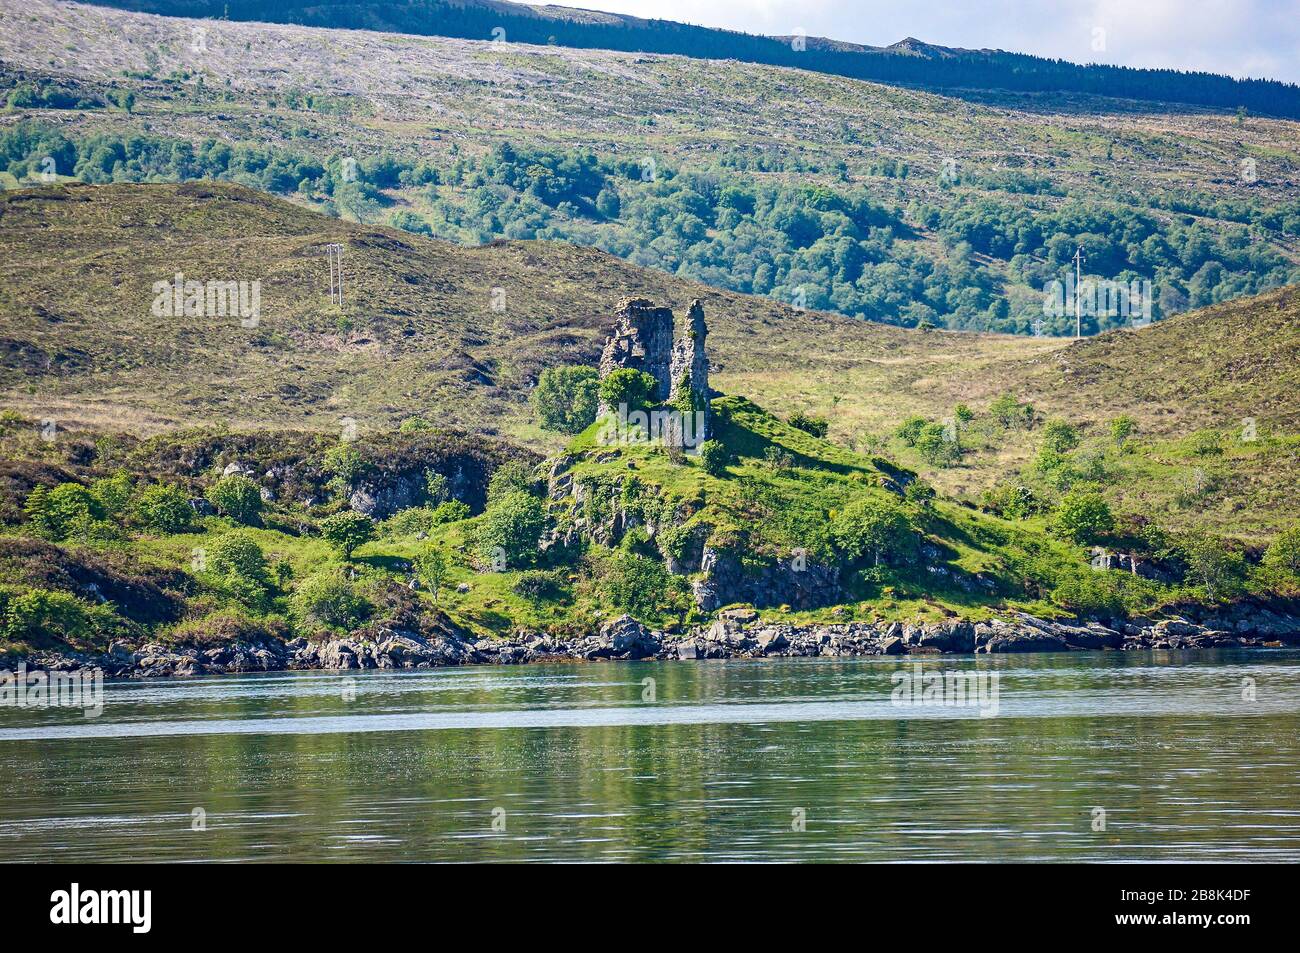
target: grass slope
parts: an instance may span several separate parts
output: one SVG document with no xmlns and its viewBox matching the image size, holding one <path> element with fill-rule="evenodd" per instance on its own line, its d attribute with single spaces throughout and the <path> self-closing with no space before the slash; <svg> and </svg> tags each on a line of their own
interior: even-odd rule
<svg viewBox="0 0 1300 953">
<path fill-rule="evenodd" d="M 902 329 L 816 312 L 799 312 L 768 299 L 732 294 L 633 265 L 606 253 L 558 243 L 513 242 L 466 248 L 394 230 L 343 222 L 235 185 L 54 186 L 0 195 L 5 254 L 0 289 L 0 402 L 32 418 L 144 435 L 173 427 L 214 423 L 337 433 L 349 417 L 362 433 L 389 429 L 413 414 L 472 430 L 496 431 L 539 448 L 558 448 L 556 437 L 537 430 L 525 399 L 543 366 L 594 362 L 618 297 L 638 294 L 682 308 L 696 296 L 705 302 L 715 386 L 785 415 L 798 409 L 830 417 L 832 438 L 847 447 L 888 449 L 950 496 L 974 500 L 987 487 L 1029 465 L 1041 441 L 1039 429 L 990 430 L 980 418 L 956 466 L 934 467 L 890 435 L 911 414 L 941 421 L 963 402 L 982 415 L 998 395 L 1011 391 L 1045 417 L 1060 416 L 1083 428 L 1084 452 L 1108 454 L 1107 492 L 1123 506 L 1179 526 L 1199 523 L 1258 542 L 1300 516 L 1295 494 L 1300 295 L 1286 289 L 1188 314 L 1136 331 L 1111 332 L 1082 342 Z M 150 313 L 153 284 L 182 271 L 187 277 L 262 280 L 262 322 L 255 330 L 225 318 L 159 318 Z M 325 243 L 344 243 L 349 302 L 343 311 L 329 303 Z M 1107 439 L 1107 422 L 1121 414 L 1134 417 L 1138 433 L 1123 454 Z M 1203 430 L 1221 435 L 1221 453 L 1193 446 Z M 493 288 L 504 290 L 505 311 L 493 311 Z M 1250 419 L 1259 440 L 1239 440 Z"/>
<path fill-rule="evenodd" d="M 633 265 L 599 251 L 555 243 L 517 242 L 465 248 L 396 231 L 343 222 L 235 185 L 63 186 L 0 195 L 5 251 L 0 309 L 6 356 L 3 383 L 7 404 L 32 415 L 149 432 L 167 426 L 218 421 L 337 430 L 339 417 L 350 414 L 362 430 L 392 427 L 409 415 L 427 414 L 440 422 L 530 435 L 525 396 L 543 365 L 595 362 L 617 298 L 637 294 L 683 307 L 696 296 L 704 302 L 719 387 L 741 391 L 749 376 L 786 379 L 871 365 L 903 384 L 888 368 L 899 362 L 932 375 L 1059 347 L 1060 341 L 949 334 L 927 336 L 829 314 L 797 311 L 767 299 L 731 294 Z M 191 279 L 261 280 L 262 320 L 255 330 L 227 318 L 159 318 L 150 313 L 154 281 L 169 281 L 178 270 Z M 329 303 L 325 244 L 344 243 L 347 303 L 343 310 Z M 503 290 L 505 311 L 493 311 L 494 288 Z"/>
</svg>

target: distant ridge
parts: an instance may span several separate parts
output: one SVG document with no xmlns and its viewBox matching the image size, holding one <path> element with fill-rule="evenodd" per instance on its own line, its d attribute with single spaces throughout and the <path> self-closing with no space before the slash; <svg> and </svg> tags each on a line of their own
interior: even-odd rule
<svg viewBox="0 0 1300 953">
<path fill-rule="evenodd" d="M 873 47 L 824 38 L 771 37 L 557 6 L 534 6 L 491 0 L 226 0 L 90 0 L 98 5 L 171 16 L 222 18 L 487 40 L 500 36 L 512 42 L 681 55 L 706 59 L 726 59 L 797 68 L 860 79 L 932 89 L 1002 90 L 1025 93 L 1072 93 L 1226 109 L 1246 108 L 1250 113 L 1300 119 L 1300 86 L 1266 79 L 1240 79 L 1208 73 L 1077 63 L 997 50 L 968 50 L 938 46 L 909 37 L 888 47 Z"/>
</svg>

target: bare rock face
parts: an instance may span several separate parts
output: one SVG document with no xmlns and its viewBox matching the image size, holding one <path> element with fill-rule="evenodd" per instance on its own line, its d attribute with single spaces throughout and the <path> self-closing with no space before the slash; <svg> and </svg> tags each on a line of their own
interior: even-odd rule
<svg viewBox="0 0 1300 953">
<path fill-rule="evenodd" d="M 658 402 L 667 401 L 672 385 L 671 367 L 674 317 L 671 309 L 656 306 L 647 299 L 624 299 L 618 306 L 616 313 L 618 323 L 605 344 L 600 363 L 601 378 L 618 369 L 631 369 L 643 371 L 655 379 L 657 386 L 652 398 Z M 602 412 L 612 409 L 601 407 Z"/>
</svg>

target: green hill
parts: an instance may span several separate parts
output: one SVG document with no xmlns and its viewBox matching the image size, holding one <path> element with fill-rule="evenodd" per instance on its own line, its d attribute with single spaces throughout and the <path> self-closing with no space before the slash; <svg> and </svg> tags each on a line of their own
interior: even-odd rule
<svg viewBox="0 0 1300 953">
<path fill-rule="evenodd" d="M 899 363 L 936 375 L 1060 347 L 1061 341 L 946 334 L 944 348 L 930 349 L 919 333 L 811 311 L 801 313 L 769 299 L 737 295 L 633 265 L 607 253 L 554 242 L 502 242 L 469 249 L 399 231 L 347 223 L 235 185 L 209 183 L 182 185 L 61 186 L 0 194 L 6 253 L 0 302 L 6 357 L 3 382 L 10 405 L 36 415 L 110 427 L 128 424 L 144 433 L 179 424 L 288 425 L 336 431 L 338 416 L 351 415 L 362 431 L 395 426 L 412 414 L 428 414 L 450 424 L 537 439 L 524 400 L 543 365 L 595 362 L 616 298 L 635 294 L 680 304 L 702 298 L 714 329 L 715 362 L 724 386 L 749 374 L 791 381 L 829 367 L 881 366 Z M 247 330 L 234 319 L 153 316 L 154 283 L 172 280 L 177 271 L 197 280 L 260 280 L 262 322 Z M 345 307 L 330 304 L 326 244 L 344 243 Z"/>
<path fill-rule="evenodd" d="M 1001 480 L 1025 479 L 1049 499 L 1061 491 L 1033 469 L 1046 419 L 1056 416 L 1078 427 L 1080 442 L 1067 456 L 1100 472 L 1114 501 L 1175 526 L 1201 525 L 1260 543 L 1300 515 L 1295 498 L 1297 296 L 1287 290 L 1182 315 L 1140 330 L 1112 332 L 1082 341 L 899 329 L 815 311 L 798 312 L 770 299 L 732 294 L 626 263 L 613 255 L 556 242 L 503 242 L 469 249 L 395 230 L 343 222 L 236 185 L 61 186 L 0 196 L 6 252 L 0 298 L 3 404 L 33 419 L 55 419 L 61 427 L 152 434 L 181 426 L 214 425 L 340 432 L 346 417 L 361 434 L 390 430 L 413 415 L 474 432 L 495 432 L 539 449 L 556 449 L 558 439 L 538 429 L 526 400 L 543 367 L 594 363 L 619 296 L 642 296 L 681 307 L 698 296 L 708 314 L 715 385 L 784 415 L 797 411 L 827 416 L 832 440 L 863 452 L 888 451 L 951 496 L 974 501 Z M 237 319 L 153 315 L 154 284 L 179 272 L 195 280 L 260 280 L 262 318 L 257 329 L 242 328 Z M 941 424 L 961 403 L 973 411 L 956 458 L 929 459 L 895 435 L 899 426 L 916 415 Z M 346 308 L 330 304 L 326 243 L 344 244 Z M 1036 409 L 1028 426 L 1002 426 L 988 410 L 1008 392 Z M 1132 417 L 1135 433 L 1119 448 L 1108 430 L 1117 417 Z M 1255 440 L 1240 439 L 1253 419 Z"/>
<path fill-rule="evenodd" d="M 617 612 L 677 630 L 738 602 L 786 622 L 989 618 L 1015 611 L 1107 619 L 1294 594 L 1295 473 L 1297 295 L 1288 289 L 1081 341 L 895 328 L 717 290 L 569 243 L 521 241 L 466 248 L 392 229 L 346 222 L 239 186 L 219 183 L 90 186 L 70 183 L 0 195 L 5 252 L 0 297 L 0 569 L 5 649 L 107 649 L 115 639 L 194 646 L 334 632 L 584 633 Z M 712 463 L 656 445 L 604 445 L 597 422 L 573 438 L 540 429 L 528 396 L 547 367 L 593 364 L 619 298 L 630 294 L 680 306 L 699 297 L 708 318 L 717 448 Z M 179 271 L 187 281 L 260 282 L 258 318 L 156 307 Z M 343 245 L 346 304 L 330 303 L 326 244 Z M 1143 571 L 1095 571 L 1093 548 L 1139 560 Z"/>
<path fill-rule="evenodd" d="M 604 249 L 628 261 L 723 289 L 897 325 L 1053 335 L 1073 333 L 1072 314 L 1044 314 L 1044 288 L 1064 278 L 1080 245 L 1093 277 L 1124 284 L 1149 281 L 1155 318 L 1289 284 L 1300 278 L 1300 158 L 1296 122 L 1076 93 L 1026 96 L 988 91 L 959 98 L 786 67 L 661 55 L 211 20 L 180 20 L 47 0 L 0 3 L 0 91 L 10 107 L 0 120 L 0 179 L 10 186 L 38 183 L 45 172 L 98 183 L 226 178 L 346 217 L 476 246 L 498 238 L 555 240 Z M 1127 313 L 1084 315 L 1086 334 L 1131 324 Z"/>
</svg>

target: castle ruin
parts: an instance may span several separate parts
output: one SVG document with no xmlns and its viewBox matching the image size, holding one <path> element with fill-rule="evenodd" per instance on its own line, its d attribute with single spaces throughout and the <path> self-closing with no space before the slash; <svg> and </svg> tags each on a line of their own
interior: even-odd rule
<svg viewBox="0 0 1300 953">
<path fill-rule="evenodd" d="M 648 299 L 630 298 L 620 302 L 616 310 L 617 324 L 603 347 L 599 373 L 603 379 L 615 370 L 632 369 L 645 372 L 656 381 L 651 400 L 685 413 L 702 413 L 703 433 L 695 433 L 696 442 L 708 439 L 710 431 L 709 386 L 709 365 L 705 346 L 707 331 L 702 304 L 698 299 L 691 302 L 685 322 L 678 328 L 671 308 L 656 306 Z M 601 405 L 600 412 L 604 414 L 615 409 Z"/>
</svg>

